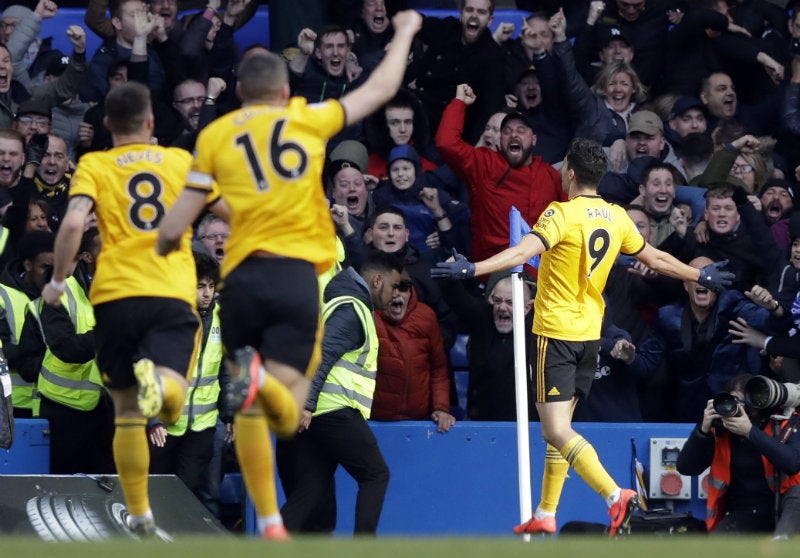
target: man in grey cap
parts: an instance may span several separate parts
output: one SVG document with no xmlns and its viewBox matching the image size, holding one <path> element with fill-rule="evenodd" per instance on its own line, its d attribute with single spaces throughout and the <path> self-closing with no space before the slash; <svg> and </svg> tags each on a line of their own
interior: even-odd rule
<svg viewBox="0 0 800 558">
<path fill-rule="evenodd" d="M 647 156 L 654 157 L 663 162 L 670 163 L 678 167 L 679 161 L 672 149 L 666 141 L 664 134 L 663 123 L 658 115 L 651 111 L 641 110 L 631 115 L 624 144 L 624 156 L 621 152 L 622 140 L 617 140 L 609 149 L 609 170 L 617 172 L 626 172 L 630 162 L 637 158 Z"/>
</svg>

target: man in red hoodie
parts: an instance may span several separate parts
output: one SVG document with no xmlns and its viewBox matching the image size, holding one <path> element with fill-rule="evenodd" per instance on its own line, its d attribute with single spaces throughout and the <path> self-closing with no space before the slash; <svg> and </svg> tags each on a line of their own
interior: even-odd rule
<svg viewBox="0 0 800 558">
<path fill-rule="evenodd" d="M 509 212 L 512 206 L 517 208 L 526 222 L 533 225 L 550 202 L 566 200 L 558 172 L 551 166 L 532 154 L 532 150 L 536 143 L 536 136 L 527 116 L 517 111 L 508 115 L 502 120 L 500 146 L 498 152 L 482 147 L 476 148 L 464 141 L 462 135 L 466 107 L 475 102 L 476 96 L 470 85 L 462 84 L 457 87 L 455 99 L 446 107 L 436 137 L 436 145 L 444 161 L 468 185 L 470 196 L 472 247 L 472 259 L 476 261 L 490 257 L 509 246 Z"/>
</svg>

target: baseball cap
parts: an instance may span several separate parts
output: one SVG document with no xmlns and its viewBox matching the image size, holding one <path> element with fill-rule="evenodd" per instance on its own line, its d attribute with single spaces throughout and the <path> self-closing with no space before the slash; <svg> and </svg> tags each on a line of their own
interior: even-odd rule
<svg viewBox="0 0 800 558">
<path fill-rule="evenodd" d="M 520 120 L 528 127 L 532 130 L 534 130 L 534 127 L 530 117 L 526 114 L 519 111 L 515 111 L 510 113 L 504 117 L 501 123 L 501 129 L 505 127 L 510 121 L 515 120 Z"/>
<path fill-rule="evenodd" d="M 621 40 L 631 47 L 632 45 L 630 40 L 620 28 L 616 27 L 604 27 L 598 31 L 598 42 L 601 49 L 606 47 L 612 40 Z"/>
<path fill-rule="evenodd" d="M 631 116 L 628 127 L 628 134 L 638 132 L 650 135 L 654 135 L 659 132 L 663 132 L 663 124 L 659 116 L 653 112 L 644 110 L 633 113 Z"/>
<path fill-rule="evenodd" d="M 690 109 L 699 109 L 706 115 L 707 110 L 699 98 L 688 96 L 682 96 L 675 101 L 671 110 L 670 119 L 672 119 L 682 115 Z"/>
</svg>

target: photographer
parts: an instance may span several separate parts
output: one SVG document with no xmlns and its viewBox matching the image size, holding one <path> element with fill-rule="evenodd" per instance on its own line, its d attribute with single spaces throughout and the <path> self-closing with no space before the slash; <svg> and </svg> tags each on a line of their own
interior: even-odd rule
<svg viewBox="0 0 800 558">
<path fill-rule="evenodd" d="M 753 376 L 749 374 L 738 374 L 726 383 L 726 391 L 736 399 L 728 399 L 729 410 L 721 403 L 719 395 L 708 401 L 701 421 L 684 444 L 677 461 L 678 472 L 684 475 L 699 475 L 710 465 L 706 522 L 710 533 L 751 533 L 774 532 L 774 538 L 785 538 L 800 531 L 800 448 L 800 435 L 793 436 L 800 420 L 800 415 L 792 411 L 790 419 L 781 421 L 781 440 L 774 439 L 772 434 L 773 422 L 770 418 L 779 408 L 757 410 L 745 403 L 745 385 Z M 780 511 L 775 515 L 774 474 L 776 466 L 780 473 Z"/>
</svg>

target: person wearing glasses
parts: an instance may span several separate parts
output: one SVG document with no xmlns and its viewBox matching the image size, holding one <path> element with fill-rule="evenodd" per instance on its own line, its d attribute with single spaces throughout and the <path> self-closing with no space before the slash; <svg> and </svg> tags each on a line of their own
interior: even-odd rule
<svg viewBox="0 0 800 558">
<path fill-rule="evenodd" d="M 392 286 L 392 297 L 387 309 L 374 313 L 379 341 L 378 369 L 371 419 L 385 421 L 414 420 L 432 420 L 440 433 L 448 432 L 457 420 L 450 413 L 450 381 L 448 363 L 436 315 L 432 308 L 418 300 L 410 276 L 404 274 L 402 280 Z"/>
<path fill-rule="evenodd" d="M 215 259 L 221 265 L 225 255 L 225 250 L 230 233 L 231 226 L 221 218 L 211 213 L 209 213 L 202 218 L 197 226 L 196 235 L 197 238 L 203 246 Z"/>
<path fill-rule="evenodd" d="M 678 454 L 677 471 L 684 475 L 701 475 L 710 466 L 706 523 L 708 531 L 714 534 L 745 533 L 773 533 L 773 539 L 785 539 L 800 532 L 800 437 L 795 431 L 800 420 L 796 411 L 776 408 L 757 410 L 748 405 L 744 387 L 753 376 L 749 374 L 737 374 L 726 383 L 724 392 L 732 396 L 736 406 L 730 413 L 721 414 L 714 406 L 716 398 L 707 400 L 701 419 Z M 774 425 L 769 415 L 787 411 L 791 418 L 781 421 L 781 438 L 776 440 L 773 434 Z M 779 486 L 780 498 L 780 512 L 775 513 L 775 469 L 781 474 Z"/>
<path fill-rule="evenodd" d="M 492 421 L 516 421 L 512 303 L 512 283 L 510 270 L 493 274 L 488 279 L 485 298 L 475 296 L 459 281 L 446 281 L 441 289 L 443 299 L 462 321 L 469 336 L 467 351 L 469 366 L 469 379 L 467 395 L 467 415 L 471 420 Z M 536 291 L 536 284 L 526 272 L 523 276 L 524 282 L 523 294 L 525 321 L 526 354 L 532 354 L 535 350 L 532 331 L 533 315 L 533 301 Z M 530 420 L 537 420 L 532 380 L 528 375 L 528 414 Z"/>
</svg>

